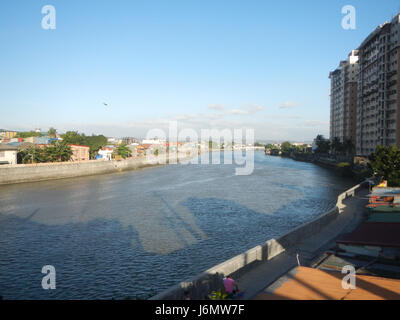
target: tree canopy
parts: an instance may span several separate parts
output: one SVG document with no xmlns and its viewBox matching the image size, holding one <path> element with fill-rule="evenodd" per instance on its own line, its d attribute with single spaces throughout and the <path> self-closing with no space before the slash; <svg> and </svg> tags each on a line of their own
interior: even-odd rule
<svg viewBox="0 0 400 320">
<path fill-rule="evenodd" d="M 331 145 L 330 141 L 327 139 L 325 139 L 323 135 L 318 135 L 316 138 L 316 144 L 317 146 L 316 153 L 327 153 L 330 151 Z"/>
<path fill-rule="evenodd" d="M 285 143 L 284 141 L 281 145 L 281 151 L 285 153 L 290 152 L 290 151 L 293 147 L 291 143 L 287 141 Z"/>
<path fill-rule="evenodd" d="M 132 153 L 132 151 L 128 148 L 126 144 L 121 144 L 117 147 L 116 152 L 117 154 L 121 156 L 121 157 L 125 159 L 125 158 L 129 157 Z"/>
<path fill-rule="evenodd" d="M 90 158 L 94 158 L 97 153 L 99 149 L 107 145 L 107 138 L 103 135 L 97 135 L 87 136 L 83 133 L 80 134 L 76 131 L 69 131 L 61 135 L 63 139 L 67 144 L 86 145 L 90 147 Z"/>
<path fill-rule="evenodd" d="M 57 141 L 43 148 L 36 146 L 31 146 L 27 148 L 20 150 L 18 154 L 18 162 L 25 164 L 30 163 L 56 162 L 69 161 L 72 155 L 72 151 L 70 147 L 63 141 Z"/>
<path fill-rule="evenodd" d="M 370 156 L 370 165 L 374 172 L 374 174 L 379 176 L 388 181 L 388 185 L 392 187 L 400 187 L 400 149 L 393 146 L 385 147 L 387 146 L 378 146 L 375 153 Z"/>
<path fill-rule="evenodd" d="M 52 127 L 48 130 L 47 135 L 51 138 L 56 138 L 57 130 Z"/>
<path fill-rule="evenodd" d="M 15 137 L 18 138 L 22 138 L 37 137 L 43 135 L 39 132 L 33 131 L 28 131 L 26 132 L 18 132 Z"/>
</svg>

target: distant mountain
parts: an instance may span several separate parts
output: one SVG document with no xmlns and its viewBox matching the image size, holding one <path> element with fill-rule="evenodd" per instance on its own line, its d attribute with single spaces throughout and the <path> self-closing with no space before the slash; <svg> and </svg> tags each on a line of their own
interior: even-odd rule
<svg viewBox="0 0 400 320">
<path fill-rule="evenodd" d="M 269 144 L 280 143 L 278 144 L 285 142 L 285 141 L 289 141 L 291 143 L 298 143 L 311 144 L 312 142 L 313 141 L 308 141 L 290 140 L 257 140 L 256 138 L 255 142 L 258 142 L 264 144 Z"/>
</svg>

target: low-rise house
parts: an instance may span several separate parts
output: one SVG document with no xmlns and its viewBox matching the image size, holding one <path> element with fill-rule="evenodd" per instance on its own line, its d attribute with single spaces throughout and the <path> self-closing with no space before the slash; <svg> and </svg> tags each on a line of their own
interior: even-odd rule
<svg viewBox="0 0 400 320">
<path fill-rule="evenodd" d="M 161 145 L 165 143 L 159 139 L 144 139 L 141 144 L 144 145 Z"/>
<path fill-rule="evenodd" d="M 8 139 L 14 138 L 17 134 L 17 132 L 16 131 L 12 131 L 3 129 L 0 129 L 0 137 Z"/>
<path fill-rule="evenodd" d="M 50 138 L 46 136 L 41 136 L 39 137 L 33 137 L 23 138 L 24 142 L 27 142 L 35 144 L 43 144 L 47 145 L 48 144 L 52 141 L 56 141 L 58 139 L 52 138 Z"/>
<path fill-rule="evenodd" d="M 70 145 L 71 150 L 73 153 L 71 156 L 71 161 L 86 161 L 90 159 L 90 148 L 89 146 L 81 145 L 68 144 L 69 147 Z"/>
<path fill-rule="evenodd" d="M 18 147 L 15 146 L 3 145 L 4 144 L 0 145 L 0 164 L 17 164 L 17 161 Z"/>
<path fill-rule="evenodd" d="M 99 148 L 98 155 L 99 157 L 97 159 L 111 160 L 112 159 L 112 155 L 114 151 L 114 149 L 110 147 L 104 147 L 100 149 Z"/>
<path fill-rule="evenodd" d="M 122 139 L 116 138 L 108 138 L 107 141 L 110 144 L 114 145 L 118 145 L 122 143 Z"/>
<path fill-rule="evenodd" d="M 28 138 L 24 138 L 24 142 L 30 143 L 34 144 L 37 143 L 37 137 L 26 137 Z"/>
<path fill-rule="evenodd" d="M 138 154 L 138 150 L 139 144 L 137 143 L 133 143 L 126 146 L 131 150 L 131 155 L 132 157 L 136 157 Z"/>
</svg>

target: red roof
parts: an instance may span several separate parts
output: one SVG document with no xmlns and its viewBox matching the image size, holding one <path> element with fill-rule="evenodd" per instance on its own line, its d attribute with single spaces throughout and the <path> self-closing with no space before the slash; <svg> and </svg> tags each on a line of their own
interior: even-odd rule
<svg viewBox="0 0 400 320">
<path fill-rule="evenodd" d="M 167 147 L 172 146 L 180 146 L 184 143 L 180 142 L 166 142 L 165 144 Z"/>
<path fill-rule="evenodd" d="M 384 247 L 393 247 L 400 248 L 400 223 L 374 222 L 370 222 L 366 223 L 363 223 L 351 233 L 343 236 L 336 241 L 340 244 L 353 245 L 364 245 Z"/>
<path fill-rule="evenodd" d="M 74 146 L 81 147 L 85 147 L 90 148 L 90 146 L 83 145 L 69 144 L 67 145 L 70 146 Z"/>
</svg>

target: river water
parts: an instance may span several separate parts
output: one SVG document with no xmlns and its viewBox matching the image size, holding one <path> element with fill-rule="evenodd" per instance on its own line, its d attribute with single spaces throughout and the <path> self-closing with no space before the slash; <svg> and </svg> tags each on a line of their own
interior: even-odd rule
<svg viewBox="0 0 400 320">
<path fill-rule="evenodd" d="M 295 227 L 314 218 L 335 205 L 337 195 L 353 185 L 353 181 L 336 176 L 332 171 L 315 165 L 278 157 L 265 156 L 262 152 L 256 152 L 254 173 L 248 176 L 236 176 L 234 165 L 172 165 L 120 173 L 60 180 L 0 186 L 0 295 L 5 299 L 121 299 L 128 297 L 141 297 L 157 293 L 267 240 L 289 231 Z M 44 265 L 53 265 L 56 271 L 56 290 L 43 290 L 41 283 L 44 276 L 41 272 Z"/>
</svg>

